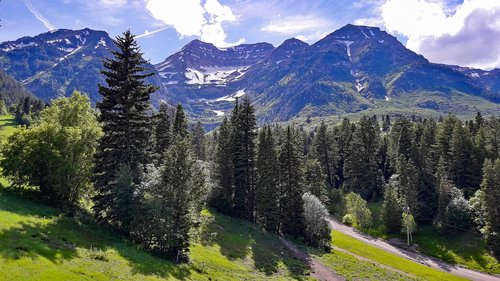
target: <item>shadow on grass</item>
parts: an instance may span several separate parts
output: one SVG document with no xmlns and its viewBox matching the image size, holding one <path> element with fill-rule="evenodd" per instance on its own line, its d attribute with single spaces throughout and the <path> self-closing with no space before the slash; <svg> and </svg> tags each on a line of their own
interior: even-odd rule
<svg viewBox="0 0 500 281">
<path fill-rule="evenodd" d="M 25 257 L 33 259 L 43 257 L 55 264 L 60 264 L 64 261 L 79 258 L 79 254 L 88 255 L 89 258 L 107 262 L 106 250 L 114 250 L 122 257 L 127 260 L 134 274 L 153 275 L 165 278 L 172 277 L 182 280 L 188 279 L 191 272 L 189 265 L 178 265 L 140 250 L 133 245 L 118 238 L 113 233 L 91 224 L 85 224 L 63 216 L 56 216 L 57 210 L 8 195 L 0 190 L 0 211 L 5 211 L 18 215 L 28 217 L 10 228 L 0 229 L 0 257 L 10 260 L 15 260 Z M 87 251 L 77 251 L 78 247 Z"/>
<path fill-rule="evenodd" d="M 263 231 L 256 225 L 229 217 L 212 211 L 213 215 L 208 223 L 204 223 L 200 238 L 201 245 L 210 246 L 218 245 L 220 249 L 220 253 L 230 260 L 252 258 L 255 268 L 268 276 L 278 273 L 283 264 L 290 273 L 291 277 L 301 280 L 310 272 L 310 267 L 299 260 L 292 258 L 292 254 L 288 250 L 281 242 L 276 235 Z"/>
</svg>

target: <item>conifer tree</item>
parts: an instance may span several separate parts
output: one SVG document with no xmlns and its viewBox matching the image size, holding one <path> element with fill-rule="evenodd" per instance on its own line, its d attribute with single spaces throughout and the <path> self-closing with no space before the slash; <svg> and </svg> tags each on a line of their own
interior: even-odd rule
<svg viewBox="0 0 500 281">
<path fill-rule="evenodd" d="M 233 122 L 231 122 L 233 129 L 233 183 L 234 187 L 233 208 L 234 214 L 239 217 L 245 217 L 252 221 L 254 213 L 255 164 L 255 143 L 257 127 L 256 122 L 255 111 L 249 99 L 246 95 L 241 106 L 237 103 L 233 112 L 237 116 L 233 116 Z"/>
<path fill-rule="evenodd" d="M 483 171 L 483 179 L 481 185 L 481 189 L 484 194 L 484 217 L 486 225 L 486 240 L 495 257 L 500 258 L 500 181 L 500 159 L 496 159 L 494 162 L 488 159 L 484 162 Z"/>
<path fill-rule="evenodd" d="M 374 119 L 363 117 L 357 125 L 347 151 L 344 168 L 344 174 L 345 178 L 344 187 L 347 190 L 354 191 L 362 195 L 363 198 L 371 199 L 380 194 L 382 182 L 382 175 L 378 168 L 378 159 L 377 155 L 379 144 L 379 132 L 378 125 Z"/>
<path fill-rule="evenodd" d="M 197 123 L 193 129 L 193 134 L 192 143 L 193 147 L 194 155 L 198 160 L 203 160 L 203 162 L 206 158 L 206 151 L 205 136 L 205 132 L 203 126 L 201 122 L 197 122 Z"/>
<path fill-rule="evenodd" d="M 335 186 L 336 188 L 340 188 L 343 184 L 345 180 L 344 169 L 345 161 L 349 146 L 352 140 L 353 132 L 355 128 L 354 124 L 350 123 L 349 119 L 345 118 L 339 127 L 335 127 L 333 133 L 335 145 L 336 149 L 337 147 L 338 154 L 336 166 L 336 178 L 337 180 Z"/>
<path fill-rule="evenodd" d="M 232 208 L 233 202 L 233 175 L 232 130 L 232 126 L 225 117 L 219 129 L 219 131 L 215 159 L 215 174 L 218 185 L 213 197 L 211 200 L 211 204 L 220 211 L 224 213 L 229 214 Z"/>
<path fill-rule="evenodd" d="M 326 204 L 329 199 L 328 195 L 329 195 L 326 185 L 325 176 L 318 160 L 314 159 L 307 160 L 304 169 L 305 178 L 304 176 L 306 192 L 309 192 L 321 201 L 322 204 Z"/>
<path fill-rule="evenodd" d="M 301 164 L 302 163 L 301 154 L 297 137 L 297 133 L 292 127 L 287 126 L 282 145 L 280 150 L 279 161 L 280 187 L 280 217 L 281 224 L 280 229 L 282 233 L 294 236 L 303 236 L 305 227 L 304 222 L 304 214 L 302 194 L 304 193 L 303 188 L 303 174 Z"/>
<path fill-rule="evenodd" d="M 400 218 L 403 208 L 400 201 L 399 188 L 400 183 L 397 175 L 393 175 L 390 179 L 388 184 L 385 187 L 384 194 L 384 198 L 382 210 L 382 219 L 384 223 L 386 229 L 388 233 L 397 233 L 401 228 L 401 220 Z"/>
<path fill-rule="evenodd" d="M 421 184 L 421 176 L 414 163 L 411 159 L 405 161 L 402 157 L 398 162 L 398 171 L 401 187 L 400 193 L 402 196 L 402 201 L 403 207 L 409 207 L 412 215 L 418 220 L 419 214 L 420 216 L 419 200 Z"/>
<path fill-rule="evenodd" d="M 174 121 L 173 123 L 172 134 L 180 136 L 181 138 L 185 138 L 189 136 L 189 132 L 188 127 L 187 118 L 181 104 L 178 104 L 176 110 Z"/>
<path fill-rule="evenodd" d="M 264 228 L 269 231 L 277 232 L 279 223 L 279 189 L 278 174 L 276 169 L 278 165 L 276 149 L 272 132 L 270 127 L 266 125 L 261 131 L 259 135 L 259 139 L 256 166 L 257 175 L 256 192 L 256 221 Z"/>
<path fill-rule="evenodd" d="M 133 202 L 126 202 L 116 201 L 117 196 L 115 187 L 117 170 L 121 164 L 129 167 L 134 186 L 136 187 L 141 181 L 145 165 L 149 162 L 148 149 L 151 132 L 149 110 L 150 112 L 150 95 L 158 89 L 151 85 L 145 84 L 144 80 L 153 74 L 144 74 L 146 69 L 140 65 L 145 63 L 137 43 L 130 31 L 126 31 L 122 36 L 118 36 L 114 41 L 118 50 L 112 51 L 113 57 L 104 61 L 104 68 L 102 72 L 106 77 L 107 86 L 99 85 L 99 92 L 102 96 L 102 101 L 96 105 L 100 112 L 99 120 L 103 126 L 104 135 L 100 140 L 95 158 L 95 172 L 94 185 L 97 194 L 94 198 L 95 204 L 93 208 L 98 222 L 111 224 L 123 229 L 128 229 L 121 217 L 114 211 L 123 207 L 114 204 L 123 204 L 129 207 L 133 207 Z M 131 189 L 129 198 L 133 198 L 135 187 Z"/>
<path fill-rule="evenodd" d="M 453 181 L 458 187 L 463 188 L 471 187 L 473 183 L 472 175 L 471 173 L 474 165 L 471 153 L 473 152 L 473 148 L 468 128 L 463 126 L 461 122 L 456 122 L 454 126 L 450 142 L 449 170 L 450 176 Z M 476 190 L 472 190 L 471 195 Z"/>
<path fill-rule="evenodd" d="M 323 121 L 319 127 L 318 127 L 316 135 L 313 142 L 314 150 L 313 150 L 316 157 L 319 161 L 323 170 L 323 172 L 326 176 L 326 180 L 327 184 L 331 187 L 335 186 L 336 180 L 335 168 L 336 159 L 336 155 L 334 147 L 334 143 L 330 133 L 326 124 Z"/>
<path fill-rule="evenodd" d="M 172 128 L 171 130 L 172 125 L 170 119 L 168 111 L 168 105 L 163 102 L 160 105 L 160 109 L 158 113 L 155 117 L 155 146 L 156 144 L 155 152 L 160 160 L 163 158 L 169 146 L 172 141 Z"/>
</svg>

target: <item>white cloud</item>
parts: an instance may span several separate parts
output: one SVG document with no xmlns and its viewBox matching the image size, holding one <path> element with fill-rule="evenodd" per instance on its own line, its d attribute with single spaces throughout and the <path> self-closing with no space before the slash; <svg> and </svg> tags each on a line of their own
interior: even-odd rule
<svg viewBox="0 0 500 281">
<path fill-rule="evenodd" d="M 41 14 L 32 4 L 29 0 L 24 0 L 24 2 L 29 11 L 41 22 L 43 23 L 48 30 L 53 30 L 57 29 L 54 25 L 50 23 L 50 21 Z"/>
<path fill-rule="evenodd" d="M 315 33 L 319 29 L 323 29 L 328 28 L 332 25 L 330 22 L 324 19 L 318 17 L 314 15 L 302 15 L 298 16 L 292 16 L 281 19 L 277 21 L 271 22 L 265 26 L 260 30 L 273 33 L 278 33 L 286 35 L 296 35 L 301 33 L 314 31 Z"/>
<path fill-rule="evenodd" d="M 408 38 L 407 47 L 425 56 L 430 60 L 435 62 L 483 68 L 500 67 L 500 19 L 500 0 L 466 0 L 461 4 L 457 5 L 444 0 L 387 0 L 380 8 L 380 13 L 383 24 L 389 32 L 398 33 Z"/>
<path fill-rule="evenodd" d="M 200 0 L 147 0 L 146 8 L 154 18 L 161 21 L 168 26 L 172 27 L 178 32 L 181 37 L 188 36 L 198 36 L 204 41 L 212 43 L 220 47 L 225 47 L 232 44 L 226 41 L 227 35 L 223 27 L 224 22 L 236 22 L 236 18 L 229 7 L 222 5 L 216 0 L 207 0 L 203 6 Z"/>
</svg>

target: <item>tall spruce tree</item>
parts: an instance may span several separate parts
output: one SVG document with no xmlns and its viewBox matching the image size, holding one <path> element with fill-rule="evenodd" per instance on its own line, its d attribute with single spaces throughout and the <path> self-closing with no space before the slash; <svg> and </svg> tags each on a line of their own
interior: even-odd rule
<svg viewBox="0 0 500 281">
<path fill-rule="evenodd" d="M 323 121 L 318 128 L 313 143 L 314 148 L 313 150 L 316 157 L 319 161 L 323 170 L 323 172 L 326 176 L 326 181 L 330 188 L 334 187 L 336 182 L 336 172 L 335 174 L 336 165 L 335 164 L 337 160 L 336 157 L 337 157 L 336 152 L 334 148 L 334 144 L 335 144 L 326 124 Z"/>
<path fill-rule="evenodd" d="M 400 194 L 399 190 L 400 186 L 400 182 L 397 175 L 393 175 L 389 180 L 388 184 L 386 184 L 384 191 L 384 198 L 382 210 L 382 219 L 387 232 L 390 233 L 396 233 L 400 231 L 401 227 L 401 215 L 403 208 L 401 205 Z"/>
<path fill-rule="evenodd" d="M 203 160 L 203 162 L 206 158 L 206 151 L 205 136 L 205 132 L 202 124 L 198 121 L 194 127 L 193 130 L 192 135 L 193 133 L 192 143 L 194 155 L 198 160 Z"/>
<path fill-rule="evenodd" d="M 158 159 L 164 158 L 166 151 L 171 143 L 172 141 L 172 126 L 169 115 L 168 110 L 168 106 L 164 101 L 160 105 L 160 110 L 155 116 L 155 153 Z"/>
<path fill-rule="evenodd" d="M 294 236 L 303 236 L 305 227 L 304 220 L 304 213 L 302 196 L 304 192 L 303 187 L 303 173 L 301 164 L 302 160 L 300 147 L 298 140 L 297 132 L 291 127 L 287 126 L 283 141 L 281 147 L 279 157 L 280 191 L 280 220 L 281 222 L 280 229 L 282 233 Z"/>
<path fill-rule="evenodd" d="M 329 199 L 329 193 L 326 185 L 325 176 L 323 173 L 323 170 L 318 160 L 314 159 L 310 159 L 306 161 L 304 168 L 304 182 L 306 189 L 305 191 L 310 193 L 320 200 L 322 204 L 328 203 Z"/>
<path fill-rule="evenodd" d="M 484 215 L 486 226 L 486 240 L 490 248 L 496 257 L 500 259 L 500 181 L 500 159 L 496 159 L 494 162 L 488 159 L 486 159 L 483 168 L 483 179 L 481 185 L 481 189 L 484 194 Z"/>
<path fill-rule="evenodd" d="M 463 126 L 461 122 L 456 122 L 454 126 L 450 142 L 449 168 L 450 176 L 454 183 L 461 188 L 472 188 L 467 194 L 471 195 L 477 190 L 471 186 L 474 182 L 472 172 L 474 166 L 472 154 L 473 150 L 473 146 L 471 140 L 470 133 L 467 127 Z"/>
<path fill-rule="evenodd" d="M 345 178 L 344 187 L 347 190 L 356 192 L 366 199 L 371 199 L 377 196 L 381 193 L 381 187 L 383 183 L 382 178 L 382 173 L 378 169 L 379 164 L 377 154 L 380 140 L 380 136 L 377 122 L 373 118 L 363 117 L 357 125 L 347 151 L 344 168 L 344 174 Z"/>
<path fill-rule="evenodd" d="M 257 130 L 255 111 L 249 99 L 246 95 L 241 106 L 237 103 L 235 107 L 232 125 L 233 129 L 233 183 L 234 187 L 233 208 L 234 214 L 239 217 L 244 217 L 252 221 L 254 214 L 255 164 L 255 142 Z"/>
<path fill-rule="evenodd" d="M 257 175 L 256 192 L 256 204 L 255 208 L 256 212 L 256 221 L 264 228 L 269 231 L 277 232 L 279 224 L 279 187 L 278 174 L 276 168 L 278 167 L 277 154 L 274 139 L 271 128 L 269 126 L 265 126 L 261 131 L 259 135 L 259 139 L 256 166 Z"/>
<path fill-rule="evenodd" d="M 130 31 L 126 31 L 123 36 L 119 36 L 114 40 L 117 50 L 112 52 L 113 57 L 104 61 L 104 68 L 101 72 L 106 78 L 107 86 L 99 85 L 99 92 L 102 96 L 102 101 L 98 103 L 97 107 L 100 111 L 99 121 L 102 123 L 104 134 L 99 143 L 95 159 L 95 170 L 94 185 L 96 192 L 94 199 L 95 204 L 93 208 L 97 221 L 101 223 L 107 223 L 126 231 L 128 227 L 120 214 L 115 211 L 127 206 L 129 210 L 133 210 L 133 198 L 135 188 L 141 181 L 145 165 L 150 161 L 147 149 L 150 140 L 151 130 L 149 113 L 150 109 L 150 95 L 156 91 L 157 87 L 145 83 L 145 79 L 154 73 L 144 73 L 148 71 L 142 66 L 145 62 L 139 47 Z M 129 167 L 134 186 L 127 197 L 131 199 L 117 201 L 116 177 L 120 164 Z"/>
<path fill-rule="evenodd" d="M 233 202 L 233 166 L 232 133 L 232 126 L 225 117 L 219 129 L 218 138 L 215 156 L 215 176 L 218 184 L 211 200 L 211 205 L 220 211 L 226 214 L 229 214 L 232 208 Z"/>
</svg>

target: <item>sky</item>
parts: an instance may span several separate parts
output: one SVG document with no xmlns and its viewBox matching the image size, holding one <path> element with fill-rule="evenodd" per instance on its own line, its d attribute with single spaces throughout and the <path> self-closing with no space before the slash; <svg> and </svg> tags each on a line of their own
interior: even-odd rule
<svg viewBox="0 0 500 281">
<path fill-rule="evenodd" d="M 311 44 L 337 29 L 349 23 L 379 27 L 395 36 L 407 47 L 434 62 L 473 67 L 485 69 L 500 68 L 500 0 L 294 0 L 91 0 L 0 0 L 0 42 L 16 39 L 25 36 L 32 36 L 55 29 L 79 29 L 88 28 L 107 31 L 113 38 L 129 28 L 136 35 L 145 57 L 153 63 L 159 63 L 195 38 L 221 47 L 225 47 L 245 43 L 268 42 L 277 46 L 288 38 L 295 37 Z"/>
</svg>

